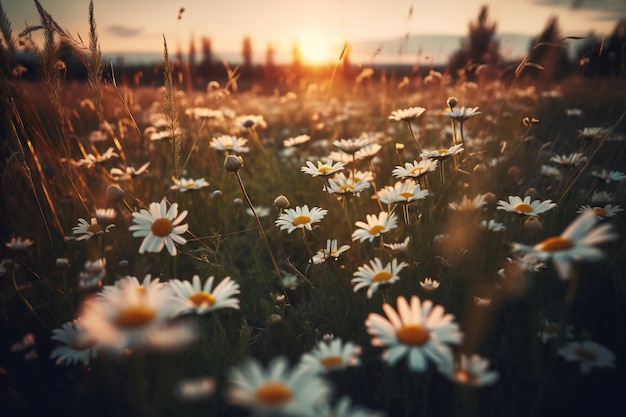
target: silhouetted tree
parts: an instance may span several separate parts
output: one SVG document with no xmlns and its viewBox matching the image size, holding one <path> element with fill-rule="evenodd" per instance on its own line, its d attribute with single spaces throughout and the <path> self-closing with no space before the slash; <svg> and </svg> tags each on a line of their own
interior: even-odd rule
<svg viewBox="0 0 626 417">
<path fill-rule="evenodd" d="M 193 34 L 192 34 L 190 38 L 189 48 L 188 53 L 188 60 L 190 68 L 195 68 L 196 62 L 196 47 L 195 38 Z"/>
<path fill-rule="evenodd" d="M 202 59 L 201 66 L 204 69 L 210 69 L 213 63 L 212 42 L 210 38 L 206 37 L 202 37 L 201 40 Z"/>
<path fill-rule="evenodd" d="M 531 77 L 538 80 L 538 84 L 541 85 L 548 83 L 556 79 L 562 79 L 568 74 L 570 63 L 560 30 L 558 26 L 558 18 L 552 15 L 549 19 L 542 33 L 536 38 L 531 41 L 528 58 L 528 62 L 540 65 L 544 70 L 531 66 L 526 66 L 523 71 L 521 76 Z"/>
<path fill-rule="evenodd" d="M 484 73 L 495 75 L 502 61 L 499 51 L 499 45 L 494 39 L 496 28 L 496 23 L 492 23 L 488 21 L 488 6 L 482 6 L 476 22 L 474 23 L 470 22 L 468 39 L 463 43 L 460 49 L 451 56 L 448 67 L 452 75 L 456 77 L 462 75 L 466 76 L 470 80 L 476 79 L 478 68 Z"/>
<path fill-rule="evenodd" d="M 624 76 L 625 72 L 624 67 L 626 63 L 626 19 L 621 19 L 616 25 L 611 35 L 606 40 L 590 37 L 579 50 L 577 55 L 582 74 L 586 76 L 599 76 L 603 77 L 612 76 Z"/>
<path fill-rule="evenodd" d="M 242 57 L 243 63 L 242 68 L 249 71 L 252 66 L 252 42 L 250 36 L 245 36 L 243 40 L 242 49 Z"/>
<path fill-rule="evenodd" d="M 265 74 L 266 78 L 271 79 L 275 76 L 275 50 L 272 44 L 268 43 L 265 56 Z"/>
</svg>

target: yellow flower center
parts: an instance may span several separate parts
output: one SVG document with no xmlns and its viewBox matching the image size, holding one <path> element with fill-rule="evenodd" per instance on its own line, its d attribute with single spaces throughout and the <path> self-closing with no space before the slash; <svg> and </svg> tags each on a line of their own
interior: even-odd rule
<svg viewBox="0 0 626 417">
<path fill-rule="evenodd" d="M 422 172 L 424 168 L 420 166 L 418 166 L 414 168 L 410 171 L 413 175 L 414 174 L 421 173 Z"/>
<path fill-rule="evenodd" d="M 299 215 L 294 218 L 292 223 L 296 226 L 307 224 L 311 222 L 311 218 L 309 216 L 305 215 Z"/>
<path fill-rule="evenodd" d="M 571 241 L 560 236 L 557 236 L 548 238 L 539 244 L 540 250 L 551 252 L 556 251 L 565 250 L 573 247 L 575 245 Z"/>
<path fill-rule="evenodd" d="M 197 185 L 198 184 L 194 182 L 190 182 L 184 185 L 186 187 L 196 187 Z"/>
<path fill-rule="evenodd" d="M 224 148 L 232 148 L 233 146 L 233 142 L 230 140 L 228 140 L 224 142 L 223 145 Z"/>
<path fill-rule="evenodd" d="M 172 222 L 166 218 L 162 218 L 155 220 L 151 226 L 151 230 L 154 235 L 160 237 L 164 237 L 168 236 L 171 232 L 173 228 Z"/>
<path fill-rule="evenodd" d="M 442 155 L 447 153 L 450 151 L 447 149 L 440 149 L 436 151 L 439 153 L 437 154 Z"/>
<path fill-rule="evenodd" d="M 574 352 L 578 357 L 584 360 L 590 361 L 594 361 L 598 358 L 597 357 L 595 353 L 587 349 L 583 348 L 576 348 Z"/>
<path fill-rule="evenodd" d="M 525 203 L 520 203 L 513 207 L 513 210 L 523 213 L 529 213 L 533 212 L 533 208 L 529 205 Z"/>
<path fill-rule="evenodd" d="M 324 165 L 319 168 L 318 167 L 318 172 L 319 172 L 325 175 L 333 169 L 329 166 Z"/>
<path fill-rule="evenodd" d="M 89 225 L 86 230 L 89 232 L 93 233 L 95 234 L 100 233 L 103 231 L 101 227 L 96 223 Z"/>
<path fill-rule="evenodd" d="M 347 183 L 342 185 L 338 188 L 342 191 L 353 190 L 355 188 L 354 185 L 350 184 L 351 183 Z"/>
<path fill-rule="evenodd" d="M 558 329 L 558 328 L 555 324 L 549 323 L 551 324 L 546 324 L 543 329 L 544 333 L 549 334 L 556 334 Z"/>
<path fill-rule="evenodd" d="M 397 339 L 402 343 L 409 345 L 416 346 L 420 346 L 425 344 L 429 340 L 430 336 L 428 331 L 422 326 L 418 324 L 407 324 L 398 329 L 396 335 Z"/>
<path fill-rule="evenodd" d="M 320 362 L 325 368 L 330 369 L 337 367 L 343 364 L 343 359 L 339 356 L 328 356 L 323 358 L 322 358 Z"/>
<path fill-rule="evenodd" d="M 156 311 L 149 306 L 139 304 L 141 305 L 132 305 L 121 310 L 117 316 L 117 323 L 120 327 L 128 329 L 138 328 L 147 324 L 153 320 L 156 315 Z"/>
<path fill-rule="evenodd" d="M 376 235 L 383 231 L 384 230 L 384 226 L 379 224 L 373 226 L 369 229 L 369 233 L 372 235 Z"/>
<path fill-rule="evenodd" d="M 282 382 L 275 382 L 269 381 L 258 387 L 255 393 L 255 397 L 260 403 L 273 406 L 279 406 L 285 404 L 293 397 L 293 391 Z"/>
<path fill-rule="evenodd" d="M 462 383 L 470 383 L 468 384 L 475 383 L 477 380 L 477 376 L 474 374 L 466 370 L 462 369 L 457 369 L 454 371 L 454 375 L 457 380 Z"/>
<path fill-rule="evenodd" d="M 199 306 L 206 305 L 211 306 L 215 303 L 215 299 L 213 295 L 209 293 L 202 291 L 194 293 L 187 298 L 197 306 Z"/>
<path fill-rule="evenodd" d="M 413 193 L 409 192 L 403 192 L 399 194 L 402 197 L 406 200 L 408 201 L 413 195 Z"/>
<path fill-rule="evenodd" d="M 385 282 L 392 278 L 392 274 L 390 272 L 386 271 L 378 271 L 380 272 L 376 273 L 372 279 L 372 282 Z"/>
<path fill-rule="evenodd" d="M 71 341 L 69 345 L 73 349 L 78 351 L 82 350 L 86 350 L 96 345 L 97 341 L 96 339 L 83 335 L 76 335 Z"/>
<path fill-rule="evenodd" d="M 601 207 L 595 207 L 591 209 L 596 215 L 601 216 L 603 217 L 607 215 L 607 210 Z"/>
</svg>

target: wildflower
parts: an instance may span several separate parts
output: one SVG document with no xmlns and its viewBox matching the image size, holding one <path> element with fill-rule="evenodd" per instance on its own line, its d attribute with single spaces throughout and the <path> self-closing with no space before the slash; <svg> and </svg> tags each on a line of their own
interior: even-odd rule
<svg viewBox="0 0 626 417">
<path fill-rule="evenodd" d="M 110 225 L 114 222 L 117 215 L 115 209 L 111 208 L 99 208 L 95 210 L 95 217 L 98 223 L 105 225 Z"/>
<path fill-rule="evenodd" d="M 443 115 L 447 116 L 454 120 L 461 122 L 463 122 L 474 116 L 482 114 L 478 111 L 478 107 L 471 108 L 463 106 L 462 108 L 454 107 L 447 111 L 443 112 Z"/>
<path fill-rule="evenodd" d="M 604 180 L 607 184 L 614 181 L 616 182 L 626 179 L 626 174 L 620 171 L 608 171 L 604 169 L 601 171 L 595 170 L 591 172 L 591 175 L 598 178 Z"/>
<path fill-rule="evenodd" d="M 528 216 L 536 216 L 539 214 L 546 212 L 557 205 L 549 199 L 542 202 L 538 200 L 531 201 L 531 196 L 526 196 L 522 201 L 522 198 L 518 196 L 508 196 L 508 202 L 503 200 L 499 200 L 497 209 Z"/>
<path fill-rule="evenodd" d="M 324 187 L 327 192 L 331 194 L 348 195 L 359 195 L 363 191 L 371 187 L 370 183 L 354 176 L 347 177 L 341 173 L 340 173 L 333 178 L 328 178 L 328 186 Z"/>
<path fill-rule="evenodd" d="M 443 148 L 442 149 L 427 151 L 429 150 L 425 150 L 419 155 L 423 159 L 430 159 L 443 160 L 448 158 L 451 156 L 458 154 L 463 151 L 463 144 L 459 143 L 459 144 L 454 145 L 447 149 Z"/>
<path fill-rule="evenodd" d="M 486 204 L 485 198 L 485 194 L 478 194 L 472 199 L 468 199 L 466 195 L 464 195 L 462 200 L 460 203 L 454 202 L 449 203 L 448 206 L 451 210 L 467 212 L 481 209 L 482 206 Z"/>
<path fill-rule="evenodd" d="M 89 336 L 82 327 L 80 320 L 76 320 L 62 324 L 61 328 L 53 329 L 51 339 L 62 343 L 62 345 L 55 348 L 51 353 L 51 359 L 56 359 L 56 364 L 67 364 L 69 365 L 81 362 L 84 366 L 88 365 L 91 359 L 96 357 L 98 352 L 98 347 L 97 340 Z"/>
<path fill-rule="evenodd" d="M 475 305 L 481 307 L 486 307 L 490 305 L 491 305 L 491 298 L 485 297 L 474 296 L 473 300 Z"/>
<path fill-rule="evenodd" d="M 373 336 L 372 346 L 383 346 L 387 348 L 383 354 L 383 358 L 389 365 L 395 365 L 402 357 L 407 357 L 409 369 L 413 371 L 424 372 L 427 368 L 427 359 L 433 362 L 440 368 L 446 369 L 452 362 L 452 352 L 448 344 L 461 344 L 463 336 L 452 314 L 445 314 L 444 308 L 440 305 L 434 306 L 430 300 L 421 301 L 417 296 L 412 296 L 409 303 L 406 298 L 400 296 L 397 300 L 397 312 L 387 303 L 382 305 L 387 318 L 375 313 L 370 313 L 365 323 L 368 333 Z"/>
<path fill-rule="evenodd" d="M 437 280 L 427 277 L 423 279 L 425 280 L 419 282 L 421 288 L 428 292 L 430 292 L 434 291 L 439 288 L 440 284 L 441 283 Z"/>
<path fill-rule="evenodd" d="M 403 268 L 408 266 L 408 263 L 404 262 L 398 263 L 397 259 L 394 258 L 391 262 L 384 266 L 379 258 L 376 258 L 368 263 L 358 267 L 358 270 L 353 274 L 355 278 L 350 281 L 354 286 L 354 292 L 357 292 L 360 288 L 369 287 L 366 294 L 368 298 L 372 297 L 373 293 L 377 290 L 380 285 L 390 284 L 395 282 L 400 279 L 399 273 Z"/>
<path fill-rule="evenodd" d="M 310 175 L 314 177 L 319 176 L 328 176 L 337 172 L 345 168 L 342 162 L 333 163 L 333 161 L 329 161 L 324 163 L 317 161 L 317 167 L 310 161 L 306 161 L 306 167 L 301 167 L 301 171 Z"/>
<path fill-rule="evenodd" d="M 10 350 L 11 353 L 15 353 L 27 350 L 31 348 L 35 347 L 35 336 L 31 333 L 27 333 L 20 342 L 12 343 Z"/>
<path fill-rule="evenodd" d="M 490 221 L 484 220 L 482 220 L 479 225 L 480 228 L 484 230 L 496 232 L 502 231 L 506 230 L 506 226 L 492 219 L 488 220 Z"/>
<path fill-rule="evenodd" d="M 235 124 L 240 130 L 245 131 L 250 129 L 254 130 L 258 128 L 264 129 L 267 128 L 267 122 L 265 121 L 263 116 L 259 115 L 244 115 L 242 116 L 238 116 L 235 120 Z"/>
<path fill-rule="evenodd" d="M 116 225 L 110 224 L 103 229 L 98 223 L 97 219 L 93 216 L 88 223 L 84 218 L 79 218 L 78 225 L 72 228 L 73 236 L 66 236 L 65 239 L 66 241 L 71 240 L 77 240 L 77 241 L 89 239 L 96 235 L 101 235 L 110 232 L 110 229 Z"/>
<path fill-rule="evenodd" d="M 290 233 L 298 228 L 312 230 L 312 224 L 319 222 L 328 212 L 328 210 L 315 207 L 309 210 L 308 205 L 306 205 L 293 209 L 286 209 L 275 222 L 276 226 L 280 227 L 281 230 L 286 230 Z"/>
<path fill-rule="evenodd" d="M 355 160 L 364 160 L 372 158 L 377 155 L 382 148 L 382 146 L 377 143 L 370 143 L 358 151 L 354 155 Z"/>
<path fill-rule="evenodd" d="M 171 288 L 173 292 L 173 303 L 177 304 L 172 315 L 176 316 L 188 313 L 203 314 L 222 308 L 228 308 L 239 309 L 239 299 L 235 298 L 235 295 L 240 293 L 239 288 L 239 284 L 235 282 L 229 277 L 224 278 L 213 290 L 214 277 L 212 276 L 207 279 L 203 286 L 198 275 L 193 275 L 192 282 L 175 279 L 168 281 L 168 284 Z"/>
<path fill-rule="evenodd" d="M 360 362 L 361 347 L 351 342 L 343 343 L 340 338 L 335 338 L 328 342 L 323 340 L 310 352 L 302 355 L 299 366 L 302 371 L 317 373 L 326 373 L 332 371 L 344 369 L 350 366 L 358 366 Z"/>
<path fill-rule="evenodd" d="M 552 177 L 557 180 L 561 178 L 562 177 L 562 173 L 561 172 L 558 168 L 546 165 L 542 165 L 540 169 L 540 174 L 545 176 Z"/>
<path fill-rule="evenodd" d="M 558 353 L 567 361 L 579 361 L 580 363 L 579 368 L 582 374 L 587 374 L 595 367 L 607 367 L 611 368 L 615 367 L 615 355 L 605 347 L 595 342 L 589 341 L 584 341 L 580 342 L 572 341 L 565 346 L 559 349 Z"/>
<path fill-rule="evenodd" d="M 513 249 L 532 255 L 541 261 L 552 260 L 559 277 L 564 280 L 569 279 L 572 274 L 572 261 L 596 261 L 602 259 L 604 254 L 596 245 L 617 239 L 617 235 L 611 232 L 611 224 L 605 224 L 595 227 L 598 220 L 593 212 L 587 212 L 578 216 L 564 231 L 560 236 L 551 237 L 531 247 L 518 243 L 513 243 Z"/>
<path fill-rule="evenodd" d="M 319 251 L 313 257 L 313 261 L 316 265 L 324 262 L 331 257 L 338 259 L 339 255 L 345 252 L 350 249 L 350 245 L 343 245 L 338 248 L 338 244 L 336 239 L 328 239 L 326 248 Z"/>
<path fill-rule="evenodd" d="M 253 211 L 249 206 L 245 210 L 247 214 L 254 217 L 254 213 L 255 212 L 257 213 L 256 214 L 259 218 L 263 218 L 269 216 L 271 213 L 271 209 L 267 207 L 260 206 L 256 206 L 255 208 L 254 206 L 254 212 Z"/>
<path fill-rule="evenodd" d="M 585 205 L 581 206 L 577 211 L 577 213 L 583 213 L 588 211 L 592 211 L 597 217 L 599 219 L 614 217 L 619 212 L 624 210 L 618 205 L 613 206 L 612 204 L 608 204 L 603 207 L 597 206 L 591 207 L 593 206 Z"/>
<path fill-rule="evenodd" d="M 544 319 L 540 330 L 537 334 L 540 338 L 543 344 L 550 340 L 558 338 L 561 332 L 565 333 L 563 334 L 564 338 L 569 339 L 573 338 L 573 328 L 570 324 L 563 329 L 557 324 L 549 320 Z"/>
<path fill-rule="evenodd" d="M 199 377 L 201 378 L 186 379 L 179 382 L 176 389 L 176 394 L 181 398 L 185 400 L 192 401 L 210 397 L 215 392 L 216 382 L 214 378 L 208 377 Z"/>
<path fill-rule="evenodd" d="M 549 161 L 562 165 L 570 165 L 577 166 L 582 163 L 589 159 L 581 153 L 571 153 L 568 155 L 556 155 L 551 157 Z"/>
<path fill-rule="evenodd" d="M 317 407 L 326 402 L 330 392 L 329 387 L 325 381 L 313 373 L 289 369 L 287 359 L 281 356 L 273 359 L 266 368 L 254 359 L 249 359 L 239 367 L 231 369 L 228 376 L 230 384 L 227 394 L 228 401 L 232 404 L 237 405 L 251 409 L 254 414 L 260 414 L 276 416 L 317 416 Z"/>
<path fill-rule="evenodd" d="M 310 136 L 305 134 L 306 135 L 301 135 L 284 140 L 283 143 L 284 147 L 291 147 L 303 144 L 309 141 L 311 138 Z"/>
<path fill-rule="evenodd" d="M 175 243 L 184 244 L 188 241 L 180 235 L 184 234 L 188 229 L 188 224 L 181 224 L 189 212 L 185 210 L 178 216 L 178 203 L 172 204 L 168 211 L 165 197 L 159 203 L 154 202 L 150 204 L 149 210 L 143 209 L 139 212 L 132 213 L 134 224 L 129 227 L 129 230 L 133 232 L 133 237 L 145 237 L 139 249 L 139 253 L 149 252 L 158 253 L 166 246 L 171 256 L 176 256 L 177 252 Z"/>
<path fill-rule="evenodd" d="M 392 175 L 396 177 L 401 179 L 406 178 L 418 178 L 428 173 L 433 171 L 438 167 L 439 161 L 435 159 L 424 159 L 418 162 L 416 160 L 411 163 L 405 163 L 404 167 L 400 166 L 396 166 L 394 170 L 392 171 Z"/>
<path fill-rule="evenodd" d="M 348 154 L 353 155 L 358 151 L 370 144 L 369 139 L 361 138 L 356 139 L 345 139 L 335 140 L 332 144 L 342 151 Z"/>
<path fill-rule="evenodd" d="M 420 107 L 411 107 L 406 109 L 400 109 L 392 111 L 388 118 L 388 119 L 398 121 L 402 121 L 409 122 L 421 116 L 427 109 Z"/>
<path fill-rule="evenodd" d="M 578 130 L 578 134 L 580 138 L 587 139 L 598 139 L 605 135 L 608 131 L 608 130 L 601 127 L 586 127 L 581 130 Z"/>
<path fill-rule="evenodd" d="M 407 252 L 408 250 L 408 246 L 410 241 L 410 237 L 408 235 L 403 242 L 399 243 L 384 243 L 384 246 L 395 252 Z"/>
<path fill-rule="evenodd" d="M 162 349 L 180 347 L 186 345 L 193 340 L 196 331 L 186 322 L 178 322 L 174 323 L 170 321 L 175 304 L 171 302 L 172 293 L 169 287 L 147 275 L 141 284 L 135 277 L 125 277 L 121 279 L 114 285 L 105 285 L 101 293 L 85 300 L 79 314 L 81 325 L 87 333 L 87 337 L 95 339 L 101 348 L 116 353 L 122 353 L 128 349 L 145 348 L 158 348 Z"/>
<path fill-rule="evenodd" d="M 424 199 L 429 195 L 429 191 L 427 189 L 423 190 L 421 188 L 414 180 L 410 179 L 403 182 L 396 182 L 394 186 L 387 186 L 381 189 L 377 194 L 382 203 L 387 204 L 406 203 L 419 200 Z"/>
<path fill-rule="evenodd" d="M 594 191 L 591 198 L 591 202 L 594 203 L 607 203 L 612 201 L 615 200 L 615 195 L 612 193 L 604 191 Z"/>
<path fill-rule="evenodd" d="M 209 186 L 209 184 L 204 178 L 194 179 L 190 179 L 182 178 L 176 180 L 175 184 L 169 188 L 173 190 L 178 190 L 182 192 L 193 190 L 197 190 Z"/>
<path fill-rule="evenodd" d="M 94 261 L 86 261 L 84 265 L 84 271 L 79 272 L 78 281 L 78 287 L 84 290 L 89 290 L 99 288 L 102 286 L 102 281 L 106 275 L 106 258 L 101 258 Z"/>
<path fill-rule="evenodd" d="M 465 385 L 473 386 L 475 387 L 489 385 L 495 383 L 499 377 L 499 373 L 495 371 L 488 371 L 489 361 L 475 354 L 470 356 L 462 354 L 458 363 L 453 367 L 443 371 L 443 374 L 455 382 Z"/>
<path fill-rule="evenodd" d="M 357 406 L 352 406 L 352 400 L 347 396 L 340 397 L 332 408 L 329 404 L 323 404 L 320 408 L 319 416 L 322 417 L 383 417 L 385 413 L 371 411 L 367 409 Z"/>
<path fill-rule="evenodd" d="M 25 239 L 21 237 L 12 237 L 9 242 L 5 242 L 5 246 L 9 249 L 17 251 L 22 251 L 28 249 L 31 245 L 35 244 L 33 240 L 27 238 Z"/>
<path fill-rule="evenodd" d="M 298 286 L 300 283 L 297 276 L 294 274 L 283 274 L 282 277 L 282 282 L 284 287 L 288 289 L 295 290 Z"/>
<path fill-rule="evenodd" d="M 384 233 L 386 233 L 397 226 L 397 217 L 393 212 L 390 216 L 386 211 L 381 211 L 378 216 L 371 214 L 366 215 L 366 219 L 367 223 L 358 220 L 355 224 L 359 229 L 355 230 L 352 234 L 352 241 L 358 240 L 362 242 L 366 240 L 373 241 L 374 238 L 379 236 Z"/>
<path fill-rule="evenodd" d="M 110 173 L 111 177 L 116 181 L 127 181 L 142 174 L 142 173 L 147 172 L 147 168 L 148 168 L 151 162 L 147 162 L 138 169 L 131 166 L 119 168 L 111 168 Z"/>
<path fill-rule="evenodd" d="M 98 164 L 101 164 L 109 160 L 114 157 L 120 156 L 115 152 L 113 147 L 109 147 L 104 153 L 96 155 L 91 154 L 87 154 L 85 158 L 73 163 L 77 166 L 81 166 L 85 165 L 90 168 Z"/>
<path fill-rule="evenodd" d="M 211 140 L 210 145 L 213 149 L 220 151 L 239 153 L 245 153 L 249 152 L 249 148 L 245 146 L 247 143 L 247 139 L 241 138 L 237 138 L 236 136 L 224 135 L 220 135 L 222 136 L 215 137 Z"/>
</svg>

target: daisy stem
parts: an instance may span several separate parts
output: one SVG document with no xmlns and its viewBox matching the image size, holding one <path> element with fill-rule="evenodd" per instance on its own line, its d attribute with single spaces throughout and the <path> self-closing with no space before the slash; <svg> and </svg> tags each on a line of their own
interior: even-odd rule
<svg viewBox="0 0 626 417">
<path fill-rule="evenodd" d="M 315 272 L 319 279 L 320 275 L 319 270 L 316 263 L 314 262 L 313 258 L 313 254 L 307 239 L 306 237 L 306 233 L 305 228 L 302 228 L 302 237 L 307 253 L 309 257 L 309 260 Z"/>
<path fill-rule="evenodd" d="M 406 124 L 412 140 L 417 150 L 418 154 L 418 155 L 422 153 L 422 151 L 419 145 L 416 137 L 409 121 L 407 121 Z"/>
<path fill-rule="evenodd" d="M 453 119 L 451 119 L 452 134 L 453 144 L 456 145 L 457 143 L 456 131 L 456 127 L 455 120 Z"/>
<path fill-rule="evenodd" d="M 20 290 L 16 280 L 15 271 L 18 264 L 13 260 L 11 267 L 12 282 L 15 289 L 19 296 L 27 307 L 31 312 L 36 319 L 49 331 L 51 331 L 50 327 L 47 324 L 40 316 L 32 305 Z"/>
<path fill-rule="evenodd" d="M 370 171 L 371 171 L 373 176 L 372 185 L 374 189 L 374 195 L 376 196 L 376 200 L 379 206 L 380 210 L 380 211 L 384 211 L 382 204 L 378 196 L 378 191 L 376 185 L 375 179 L 373 166 L 372 159 L 370 159 L 369 162 Z"/>
</svg>

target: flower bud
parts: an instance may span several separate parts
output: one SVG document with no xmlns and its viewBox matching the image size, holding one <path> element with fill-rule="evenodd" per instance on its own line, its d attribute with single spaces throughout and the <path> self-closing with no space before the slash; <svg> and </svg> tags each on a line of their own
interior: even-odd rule
<svg viewBox="0 0 626 417">
<path fill-rule="evenodd" d="M 283 195 L 278 195 L 280 196 L 276 197 L 273 203 L 276 208 L 280 210 L 287 209 L 290 205 L 290 201 Z"/>
<path fill-rule="evenodd" d="M 536 235 L 538 233 L 543 229 L 543 225 L 537 217 L 531 216 L 525 220 L 524 225 L 524 230 L 527 235 L 531 237 Z"/>
<path fill-rule="evenodd" d="M 106 190 L 106 200 L 110 205 L 114 205 L 122 202 L 125 196 L 125 191 L 117 185 L 113 184 L 108 186 Z"/>
<path fill-rule="evenodd" d="M 458 104 L 458 100 L 456 97 L 452 96 L 447 99 L 447 104 L 450 109 L 453 109 Z"/>
<path fill-rule="evenodd" d="M 224 169 L 229 172 L 236 172 L 240 170 L 243 166 L 244 164 L 243 158 L 239 156 L 235 155 L 227 155 L 224 161 Z"/>
</svg>

